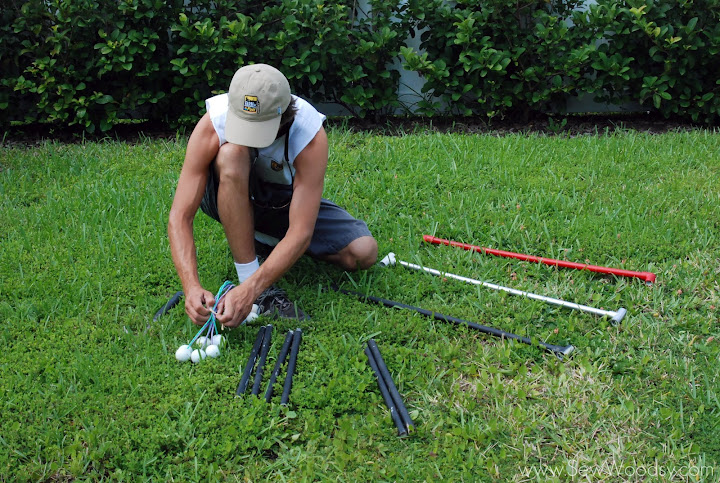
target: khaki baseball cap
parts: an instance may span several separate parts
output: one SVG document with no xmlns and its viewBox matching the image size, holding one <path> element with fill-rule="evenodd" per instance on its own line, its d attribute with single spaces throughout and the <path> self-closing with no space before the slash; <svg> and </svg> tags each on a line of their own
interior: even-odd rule
<svg viewBox="0 0 720 483">
<path fill-rule="evenodd" d="M 280 124 L 281 116 L 291 102 L 291 95 L 289 83 L 284 75 L 274 67 L 264 64 L 255 64 L 245 66 L 237 70 L 231 82 L 229 90 L 229 106 L 225 128 L 225 136 L 228 142 L 245 146 L 259 148 L 267 147 L 275 140 Z"/>
</svg>

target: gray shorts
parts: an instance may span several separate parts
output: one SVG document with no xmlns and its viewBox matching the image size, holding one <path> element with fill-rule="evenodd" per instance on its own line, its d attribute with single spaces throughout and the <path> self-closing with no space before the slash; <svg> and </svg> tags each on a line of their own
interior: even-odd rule
<svg viewBox="0 0 720 483">
<path fill-rule="evenodd" d="M 353 217 L 345 210 L 329 200 L 322 198 L 320 205 L 318 215 L 310 245 L 306 253 L 311 256 L 318 257 L 337 253 L 357 238 L 371 235 L 366 223 Z M 253 202 L 256 238 L 261 243 L 273 245 L 273 238 L 278 240 L 284 237 L 289 227 L 289 206 L 282 206 L 278 208 L 263 205 Z M 200 207 L 203 212 L 215 220 L 220 222 L 217 206 L 218 181 L 213 163 L 210 168 L 208 180 Z M 288 196 L 288 192 L 280 193 L 280 198 Z"/>
</svg>

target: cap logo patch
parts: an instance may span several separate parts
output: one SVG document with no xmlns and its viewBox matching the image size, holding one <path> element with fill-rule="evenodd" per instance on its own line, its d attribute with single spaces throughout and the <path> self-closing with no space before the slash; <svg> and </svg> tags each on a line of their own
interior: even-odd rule
<svg viewBox="0 0 720 483">
<path fill-rule="evenodd" d="M 249 113 L 254 114 L 258 114 L 258 100 L 257 96 L 245 95 L 244 98 L 243 111 Z"/>
</svg>

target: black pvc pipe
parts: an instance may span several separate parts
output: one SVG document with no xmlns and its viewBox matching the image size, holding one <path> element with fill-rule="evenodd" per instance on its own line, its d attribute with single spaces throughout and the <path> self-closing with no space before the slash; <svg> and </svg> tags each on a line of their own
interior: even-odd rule
<svg viewBox="0 0 720 483">
<path fill-rule="evenodd" d="M 285 379 L 283 392 L 281 398 L 281 405 L 287 405 L 289 400 L 289 396 L 291 389 L 296 365 L 297 357 L 302 336 L 302 332 L 300 328 L 297 328 L 294 333 L 292 343 L 287 370 L 286 379 Z"/>
<path fill-rule="evenodd" d="M 379 388 L 384 401 L 390 412 L 391 417 L 397 428 L 399 436 L 406 436 L 408 433 L 406 428 L 402 420 L 395 407 L 393 399 L 390 395 L 387 385 L 377 365 L 374 355 L 367 345 L 364 350 L 364 351 L 378 383 Z"/>
<path fill-rule="evenodd" d="M 287 333 L 274 367 L 265 393 L 265 398 L 268 403 L 271 401 L 273 391 L 273 387 L 281 368 L 285 361 L 293 338 L 294 332 L 290 329 Z"/>
<path fill-rule="evenodd" d="M 156 322 L 161 316 L 165 314 L 171 309 L 177 305 L 184 294 L 182 291 L 178 291 L 157 311 L 153 317 L 153 322 Z"/>
<path fill-rule="evenodd" d="M 253 387 L 251 393 L 253 395 L 259 395 L 264 369 L 270 344 L 271 342 L 273 325 L 266 325 L 265 331 L 262 346 L 261 346 L 259 359 L 255 371 L 255 377 Z"/>
<path fill-rule="evenodd" d="M 334 290 L 347 295 L 355 296 L 364 301 L 368 301 L 389 307 L 405 308 L 440 321 L 453 323 L 457 325 L 463 325 L 468 327 L 493 336 L 505 339 L 512 339 L 530 345 L 537 345 L 529 338 L 517 335 L 497 328 L 489 327 L 465 320 L 451 316 L 390 300 L 382 298 L 367 295 L 357 292 L 344 290 L 339 288 L 333 287 Z M 563 356 L 569 355 L 574 349 L 573 345 L 563 346 L 548 344 L 538 340 L 536 344 L 542 347 L 558 356 L 561 360 Z"/>
<path fill-rule="evenodd" d="M 401 396 L 395 384 L 384 360 L 375 341 L 371 338 L 367 343 L 370 350 L 373 355 L 379 371 L 387 385 L 388 390 L 405 428 L 409 434 L 414 428 L 414 424 L 405 406 Z"/>
<path fill-rule="evenodd" d="M 257 357 L 257 355 L 264 338 L 265 326 L 261 326 L 259 330 L 246 365 L 242 374 L 240 382 L 235 394 L 239 396 L 245 393 L 249 382 L 250 375 L 254 367 Z"/>
</svg>

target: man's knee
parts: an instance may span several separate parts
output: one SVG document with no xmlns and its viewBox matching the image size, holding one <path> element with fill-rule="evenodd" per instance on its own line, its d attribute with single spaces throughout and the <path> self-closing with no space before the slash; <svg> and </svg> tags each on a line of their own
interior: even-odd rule
<svg viewBox="0 0 720 483">
<path fill-rule="evenodd" d="M 339 263 L 343 269 L 348 271 L 361 270 L 365 270 L 374 265 L 377 259 L 378 251 L 377 241 L 371 236 L 363 236 L 353 241 L 339 253 L 340 256 Z"/>
<path fill-rule="evenodd" d="M 221 146 L 215 161 L 215 168 L 220 182 L 228 182 L 234 184 L 246 184 L 249 177 L 250 167 L 250 148 L 229 143 L 226 143 Z"/>
</svg>

